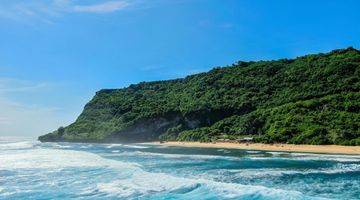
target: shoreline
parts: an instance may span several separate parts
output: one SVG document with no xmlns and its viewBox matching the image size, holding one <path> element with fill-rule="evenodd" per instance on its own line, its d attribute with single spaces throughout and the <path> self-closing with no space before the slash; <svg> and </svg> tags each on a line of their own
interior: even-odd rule
<svg viewBox="0 0 360 200">
<path fill-rule="evenodd" d="M 163 146 L 188 147 L 211 148 L 237 149 L 250 150 L 270 151 L 289 152 L 315 153 L 328 154 L 337 154 L 356 155 L 360 155 L 360 146 L 351 146 L 329 145 L 306 145 L 284 144 L 274 144 L 252 143 L 242 143 L 220 142 L 212 143 L 190 142 L 176 142 L 166 142 L 162 143 L 158 142 L 152 142 L 151 144 L 161 145 Z"/>
</svg>

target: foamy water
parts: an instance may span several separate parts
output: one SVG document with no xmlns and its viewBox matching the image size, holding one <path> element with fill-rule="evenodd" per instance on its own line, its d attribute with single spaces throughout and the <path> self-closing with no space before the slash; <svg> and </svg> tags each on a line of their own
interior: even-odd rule
<svg viewBox="0 0 360 200">
<path fill-rule="evenodd" d="M 2 141 L 0 143 L 0 199 L 360 199 L 360 156 L 306 154 L 216 149 L 183 148 L 177 147 L 162 147 L 154 145 L 134 144 L 89 144 L 55 143 L 41 143 L 33 141 Z"/>
</svg>

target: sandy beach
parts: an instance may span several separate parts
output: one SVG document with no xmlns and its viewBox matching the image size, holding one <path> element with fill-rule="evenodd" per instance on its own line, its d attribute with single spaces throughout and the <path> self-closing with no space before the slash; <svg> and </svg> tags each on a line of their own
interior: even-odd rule
<svg viewBox="0 0 360 200">
<path fill-rule="evenodd" d="M 350 146 L 328 145 L 304 145 L 282 144 L 272 144 L 250 143 L 240 143 L 220 142 L 212 143 L 190 142 L 167 142 L 163 143 L 157 142 L 152 143 L 155 144 L 169 146 L 194 147 L 213 148 L 222 148 L 235 149 L 256 150 L 273 151 L 296 152 L 316 153 L 335 154 L 343 154 L 356 155 L 360 155 L 360 146 Z"/>
</svg>

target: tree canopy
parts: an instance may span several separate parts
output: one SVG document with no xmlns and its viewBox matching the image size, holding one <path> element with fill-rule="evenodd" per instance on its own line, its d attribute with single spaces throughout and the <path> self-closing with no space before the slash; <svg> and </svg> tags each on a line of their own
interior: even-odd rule
<svg viewBox="0 0 360 200">
<path fill-rule="evenodd" d="M 303 56 L 295 59 L 285 59 L 270 61 L 244 62 L 240 61 L 230 66 L 215 68 L 208 72 L 192 75 L 185 78 L 165 81 L 143 82 L 120 89 L 108 89 L 100 90 L 86 106 L 75 122 L 68 126 L 38 138 L 42 141 L 89 141 L 94 142 L 172 140 L 195 141 L 210 141 L 218 139 L 237 139 L 249 135 L 259 142 L 271 143 L 324 144 L 360 145 L 360 52 L 352 47 L 333 51 L 329 53 Z"/>
</svg>

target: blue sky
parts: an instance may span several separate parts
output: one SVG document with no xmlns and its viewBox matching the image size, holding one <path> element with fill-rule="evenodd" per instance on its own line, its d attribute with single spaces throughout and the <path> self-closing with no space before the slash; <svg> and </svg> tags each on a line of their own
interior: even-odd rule
<svg viewBox="0 0 360 200">
<path fill-rule="evenodd" d="M 285 0 L 270 1 L 266 0 L 135 0 L 43 0 L 1 0 L 0 8 L 0 136 L 38 136 L 74 121 L 84 106 L 99 89 L 124 87 L 130 84 L 145 81 L 183 77 L 187 75 L 208 70 L 214 67 L 227 65 L 239 60 L 264 60 L 282 58 L 290 58 L 310 53 L 325 52 L 337 48 L 353 47 L 360 48 L 360 1 L 340 0 L 295 1 Z"/>
</svg>

